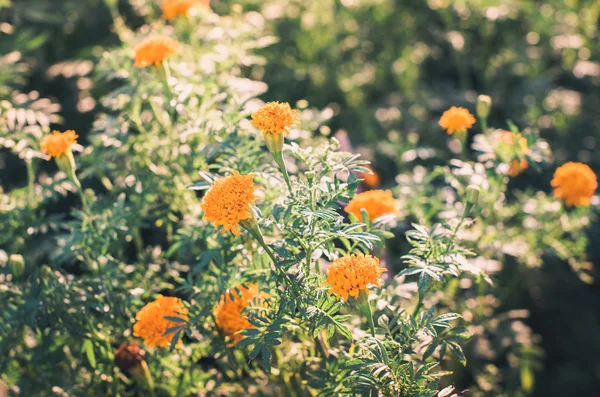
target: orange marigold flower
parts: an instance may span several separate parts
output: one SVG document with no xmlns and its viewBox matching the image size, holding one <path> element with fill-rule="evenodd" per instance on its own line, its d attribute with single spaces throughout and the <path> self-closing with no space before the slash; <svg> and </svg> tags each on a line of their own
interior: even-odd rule
<svg viewBox="0 0 600 397">
<path fill-rule="evenodd" d="M 551 182 L 551 186 L 554 187 L 554 195 L 558 198 L 564 200 L 567 206 L 589 206 L 591 198 L 594 194 L 598 186 L 596 175 L 590 167 L 584 164 L 576 162 L 568 162 L 557 169 Z"/>
<path fill-rule="evenodd" d="M 154 301 L 147 304 L 136 314 L 136 322 L 133 328 L 133 335 L 137 337 L 143 338 L 145 344 L 151 348 L 156 346 L 165 347 L 170 343 L 173 336 L 172 333 L 164 335 L 165 331 L 174 326 L 180 324 L 163 318 L 166 316 L 183 318 L 186 322 L 189 318 L 187 316 L 188 311 L 184 306 L 182 300 L 178 298 L 159 295 Z"/>
<path fill-rule="evenodd" d="M 209 6 L 210 0 L 163 0 L 162 4 L 163 16 L 168 20 L 172 20 L 179 16 L 187 16 L 191 10 L 199 6 Z"/>
<path fill-rule="evenodd" d="M 252 114 L 252 125 L 260 129 L 263 134 L 271 133 L 277 135 L 288 132 L 287 128 L 299 122 L 299 118 L 298 111 L 291 108 L 288 102 L 269 102 Z"/>
<path fill-rule="evenodd" d="M 358 220 L 362 219 L 361 211 L 362 209 L 366 210 L 370 220 L 372 221 L 383 215 L 397 212 L 394 199 L 391 190 L 372 190 L 355 195 L 353 199 L 348 204 L 344 210 L 348 213 L 352 213 Z"/>
<path fill-rule="evenodd" d="M 56 158 L 61 156 L 67 153 L 71 148 L 71 146 L 77 142 L 78 135 L 72 130 L 68 130 L 64 132 L 55 131 L 45 137 L 42 141 L 40 145 L 42 152 L 52 157 Z"/>
<path fill-rule="evenodd" d="M 443 128 L 446 129 L 448 134 L 451 134 L 457 132 L 463 132 L 467 129 L 472 127 L 476 120 L 472 114 L 466 109 L 461 107 L 456 107 L 454 106 L 444 112 L 441 117 L 438 124 Z"/>
<path fill-rule="evenodd" d="M 246 287 L 240 285 L 233 289 L 226 291 L 222 296 L 220 301 L 215 310 L 216 326 L 226 334 L 230 342 L 230 345 L 234 345 L 243 338 L 239 331 L 249 328 L 254 328 L 242 311 L 247 307 L 257 298 L 265 297 L 267 295 L 259 292 L 257 283 L 253 283 Z"/>
<path fill-rule="evenodd" d="M 529 168 L 529 164 L 527 160 L 526 159 L 522 159 L 519 161 L 518 159 L 514 159 L 511 163 L 509 167 L 508 174 L 511 177 L 515 177 L 521 173 L 522 172 Z"/>
<path fill-rule="evenodd" d="M 139 68 L 150 66 L 159 66 L 168 58 L 174 54 L 180 53 L 180 44 L 178 41 L 166 36 L 157 36 L 146 39 L 135 47 L 134 54 L 135 66 Z"/>
<path fill-rule="evenodd" d="M 206 194 L 202 202 L 201 207 L 205 213 L 203 219 L 213 223 L 216 228 L 222 227 L 222 233 L 230 231 L 237 236 L 241 234 L 238 226 L 239 222 L 253 217 L 250 206 L 254 205 L 255 193 L 256 188 L 252 180 L 253 174 L 244 176 L 235 171 L 233 175 L 219 179 L 211 187 Z"/>
<path fill-rule="evenodd" d="M 370 166 L 365 167 L 369 169 L 370 169 L 372 173 L 371 174 L 364 172 L 360 173 L 359 176 L 362 180 L 363 178 L 363 183 L 367 186 L 372 189 L 377 187 L 380 185 L 381 181 L 380 175 Z"/>
<path fill-rule="evenodd" d="M 327 271 L 327 277 L 323 284 L 331 286 L 329 293 L 334 293 L 340 296 L 347 302 L 349 296 L 358 298 L 361 290 L 368 293 L 368 285 L 380 286 L 379 281 L 380 276 L 387 270 L 379 265 L 379 259 L 370 255 L 358 254 L 344 256 L 334 261 Z"/>
</svg>

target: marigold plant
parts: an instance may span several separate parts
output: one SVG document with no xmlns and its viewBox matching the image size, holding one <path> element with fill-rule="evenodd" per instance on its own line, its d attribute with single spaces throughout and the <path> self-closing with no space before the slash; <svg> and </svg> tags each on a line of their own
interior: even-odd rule
<svg viewBox="0 0 600 397">
<path fill-rule="evenodd" d="M 165 347 L 171 342 L 173 335 L 165 332 L 170 328 L 180 323 L 170 320 L 164 317 L 175 317 L 186 321 L 190 318 L 187 317 L 188 309 L 185 308 L 180 298 L 159 295 L 154 301 L 147 304 L 135 315 L 136 321 L 133 328 L 133 335 L 142 338 L 147 346 L 151 348 L 158 346 Z"/>
<path fill-rule="evenodd" d="M 370 221 L 372 221 L 386 214 L 392 214 L 397 213 L 396 202 L 390 190 L 372 190 L 362 193 L 356 194 L 344 209 L 348 213 L 354 215 L 358 220 L 362 219 L 361 211 L 364 210 L 367 212 Z"/>
<path fill-rule="evenodd" d="M 381 178 L 380 176 L 372 167 L 368 166 L 367 168 L 371 171 L 370 173 L 364 172 L 360 173 L 359 176 L 362 180 L 363 178 L 363 183 L 368 187 L 372 189 L 379 187 L 381 183 Z"/>
<path fill-rule="evenodd" d="M 157 36 L 146 39 L 135 47 L 133 57 L 135 62 L 135 66 L 139 68 L 151 66 L 159 66 L 170 57 L 175 54 L 180 53 L 180 44 L 178 41 L 167 36 Z"/>
<path fill-rule="evenodd" d="M 361 291 L 368 293 L 368 285 L 380 286 L 379 279 L 386 269 L 380 266 L 379 259 L 370 255 L 360 254 L 347 255 L 335 260 L 328 269 L 326 279 L 322 284 L 330 286 L 329 293 L 338 295 L 347 301 L 349 296 L 358 298 Z"/>
<path fill-rule="evenodd" d="M 247 220 L 253 217 L 251 206 L 254 205 L 256 187 L 253 183 L 253 174 L 247 175 L 240 175 L 236 170 L 233 175 L 216 180 L 203 199 L 201 207 L 204 212 L 203 219 L 213 223 L 216 228 L 220 228 L 222 233 L 230 231 L 235 235 L 240 235 L 241 233 L 238 226 L 241 221 Z"/>
<path fill-rule="evenodd" d="M 592 171 L 590 167 L 584 164 L 575 162 L 569 162 L 559 167 L 555 172 L 551 184 L 554 189 L 554 195 L 558 198 L 564 200 L 567 206 L 589 206 L 591 197 L 593 196 L 598 186 L 596 174 Z"/>
<path fill-rule="evenodd" d="M 444 112 L 441 117 L 438 123 L 440 126 L 446 130 L 448 134 L 459 133 L 465 132 L 467 129 L 472 127 L 476 120 L 472 114 L 465 108 L 452 106 L 452 107 Z"/>
</svg>

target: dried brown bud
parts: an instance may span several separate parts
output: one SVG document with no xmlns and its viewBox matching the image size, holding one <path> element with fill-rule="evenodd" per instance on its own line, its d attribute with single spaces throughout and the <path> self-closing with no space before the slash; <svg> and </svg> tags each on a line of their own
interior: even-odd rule
<svg viewBox="0 0 600 397">
<path fill-rule="evenodd" d="M 125 342 L 116 350 L 114 360 L 115 363 L 123 373 L 128 373 L 131 368 L 139 366 L 144 360 L 146 354 L 134 340 Z"/>
</svg>

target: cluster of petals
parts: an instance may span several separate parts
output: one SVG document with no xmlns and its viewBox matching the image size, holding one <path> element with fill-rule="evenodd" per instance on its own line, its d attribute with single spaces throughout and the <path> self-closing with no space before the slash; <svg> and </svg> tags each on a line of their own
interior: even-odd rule
<svg viewBox="0 0 600 397">
<path fill-rule="evenodd" d="M 172 20 L 179 16 L 187 16 L 192 9 L 200 7 L 200 6 L 209 7 L 210 0 L 163 0 L 162 4 L 163 16 L 168 20 Z"/>
<path fill-rule="evenodd" d="M 299 122 L 298 110 L 291 109 L 289 103 L 283 102 L 269 102 L 252 114 L 252 125 L 255 127 L 260 129 L 263 134 L 271 133 L 277 135 L 287 133 L 289 127 Z"/>
<path fill-rule="evenodd" d="M 247 287 L 240 285 L 225 292 L 222 296 L 220 301 L 215 310 L 216 325 L 228 338 L 232 346 L 244 337 L 238 332 L 248 328 L 254 328 L 248 320 L 243 310 L 249 306 L 258 298 L 266 296 L 260 293 L 257 284 L 253 283 Z"/>
<path fill-rule="evenodd" d="M 78 135 L 72 130 L 68 130 L 64 132 L 54 131 L 50 134 L 44 137 L 40 144 L 42 152 L 46 154 L 51 157 L 57 158 L 65 154 L 71 150 L 71 146 L 77 142 Z"/>
<path fill-rule="evenodd" d="M 465 108 L 452 106 L 452 107 L 444 112 L 441 117 L 438 124 L 447 131 L 448 134 L 459 133 L 463 132 L 472 127 L 476 120 L 474 116 Z"/>
<path fill-rule="evenodd" d="M 157 36 L 146 39 L 135 47 L 133 57 L 135 62 L 135 66 L 139 68 L 151 66 L 159 66 L 171 56 L 180 52 L 180 44 L 178 41 L 166 36 Z"/>
<path fill-rule="evenodd" d="M 390 190 L 372 190 L 355 195 L 353 198 L 344 209 L 347 213 L 352 214 L 361 221 L 362 217 L 361 210 L 365 210 L 368 214 L 369 220 L 373 221 L 383 215 L 389 214 L 393 214 L 397 212 L 396 206 L 396 202 Z"/>
<path fill-rule="evenodd" d="M 330 286 L 329 293 L 338 295 L 347 301 L 349 296 L 358 298 L 361 291 L 368 293 L 368 286 L 373 285 L 379 287 L 379 279 L 386 269 L 380 266 L 379 259 L 370 255 L 360 254 L 353 254 L 344 256 L 334 261 L 327 271 L 327 277 L 323 284 Z"/>
<path fill-rule="evenodd" d="M 253 174 L 246 175 L 242 175 L 235 171 L 233 175 L 216 180 L 204 197 L 201 206 L 204 213 L 203 219 L 213 223 L 216 228 L 221 228 L 223 233 L 230 231 L 236 236 L 241 234 L 239 227 L 239 222 L 248 219 L 252 218 L 251 206 L 254 205 L 256 187 L 253 183 Z"/>
<path fill-rule="evenodd" d="M 597 177 L 591 168 L 584 164 L 576 162 L 568 162 L 557 169 L 551 182 L 551 185 L 554 189 L 554 195 L 558 198 L 564 200 L 567 206 L 589 206 L 591 197 L 593 196 L 598 186 Z"/>
<path fill-rule="evenodd" d="M 187 316 L 188 311 L 184 306 L 182 300 L 178 298 L 159 295 L 154 301 L 147 304 L 136 314 L 136 322 L 133 328 L 133 335 L 142 338 L 148 347 L 166 347 L 171 341 L 173 333 L 165 334 L 168 329 L 181 324 L 167 319 L 164 317 L 177 317 L 186 321 L 190 320 Z"/>
</svg>

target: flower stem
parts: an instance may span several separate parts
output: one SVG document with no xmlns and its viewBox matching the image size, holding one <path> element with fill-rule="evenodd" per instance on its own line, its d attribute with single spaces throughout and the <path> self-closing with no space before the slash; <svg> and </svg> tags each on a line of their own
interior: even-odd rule
<svg viewBox="0 0 600 397">
<path fill-rule="evenodd" d="M 288 188 L 288 189 L 291 195 L 292 191 L 292 187 L 288 172 L 284 161 L 282 151 L 278 152 L 276 152 L 272 153 L 273 157 L 275 161 L 278 165 L 283 175 Z"/>
<path fill-rule="evenodd" d="M 34 192 L 35 186 L 35 169 L 33 163 L 33 159 L 29 158 L 26 161 L 27 172 L 28 182 L 28 207 L 33 208 L 35 200 L 35 190 Z"/>
<path fill-rule="evenodd" d="M 369 324 L 371 335 L 375 338 L 375 328 L 372 311 L 371 307 L 368 300 L 368 294 L 361 290 L 358 301 L 359 308 L 367 318 Z"/>
</svg>

